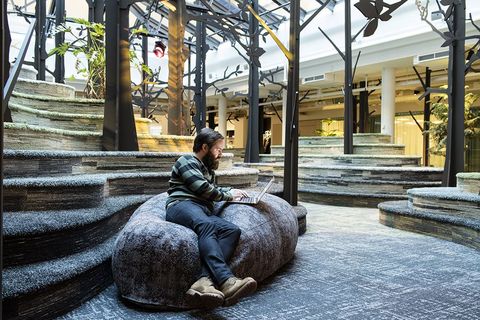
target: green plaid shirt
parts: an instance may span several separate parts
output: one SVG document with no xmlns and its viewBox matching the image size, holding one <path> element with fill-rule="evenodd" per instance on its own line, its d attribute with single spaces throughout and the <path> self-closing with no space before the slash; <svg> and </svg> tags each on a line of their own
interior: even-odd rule
<svg viewBox="0 0 480 320">
<path fill-rule="evenodd" d="M 229 188 L 219 187 L 215 186 L 215 175 L 214 171 L 209 171 L 200 159 L 192 155 L 186 155 L 180 157 L 176 162 L 172 168 L 172 173 L 169 182 L 169 188 L 167 192 L 169 196 L 166 202 L 166 206 L 177 200 L 192 200 L 206 206 L 212 211 L 214 206 L 214 201 L 225 201 L 234 199 Z"/>
</svg>

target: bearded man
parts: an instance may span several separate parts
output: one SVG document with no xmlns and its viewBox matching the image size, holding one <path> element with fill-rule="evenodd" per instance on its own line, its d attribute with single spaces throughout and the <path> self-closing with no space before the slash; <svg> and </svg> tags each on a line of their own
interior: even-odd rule
<svg viewBox="0 0 480 320">
<path fill-rule="evenodd" d="M 212 308 L 223 305 L 228 306 L 234 304 L 240 299 L 256 291 L 257 284 L 255 280 L 249 277 L 242 279 L 236 278 L 227 264 L 236 248 L 241 232 L 239 227 L 212 213 L 215 201 L 227 201 L 244 197 L 246 194 L 243 190 L 220 187 L 215 186 L 215 171 L 218 167 L 224 146 L 224 138 L 220 133 L 208 128 L 204 128 L 197 135 L 194 141 L 193 149 L 194 155 L 188 155 L 180 157 L 173 166 L 166 205 L 166 220 L 189 228 L 197 234 L 199 251 L 202 268 L 198 279 L 186 293 L 199 307 Z"/>
</svg>

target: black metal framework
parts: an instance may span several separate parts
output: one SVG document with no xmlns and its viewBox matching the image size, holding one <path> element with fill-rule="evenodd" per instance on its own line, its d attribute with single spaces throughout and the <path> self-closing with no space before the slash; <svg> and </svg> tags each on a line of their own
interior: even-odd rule
<svg viewBox="0 0 480 320">
<path fill-rule="evenodd" d="M 194 118 L 194 122 L 197 133 L 206 126 L 206 91 L 207 87 L 206 80 L 206 74 L 205 65 L 206 55 L 209 48 L 206 41 L 206 29 L 205 22 L 201 21 L 198 21 L 196 27 L 196 59 L 195 76 L 194 103 L 196 108 L 196 112 Z"/>
<path fill-rule="evenodd" d="M 466 37 L 465 33 L 466 13 L 465 0 L 443 0 L 437 2 L 439 11 L 447 25 L 448 31 L 442 32 L 435 27 L 428 19 L 428 7 L 421 6 L 421 2 L 416 4 L 420 12 L 421 19 L 429 24 L 434 32 L 440 35 L 446 41 L 441 45 L 449 47 L 448 89 L 434 88 L 428 88 L 424 94 L 418 99 L 421 99 L 431 93 L 444 93 L 448 95 L 448 127 L 447 132 L 446 155 L 442 185 L 448 187 L 456 187 L 456 174 L 465 170 L 465 141 L 464 137 L 465 99 L 465 75 L 472 71 L 479 72 L 473 68 L 473 63 L 480 58 L 478 50 L 480 43 L 480 34 Z M 465 39 L 474 39 L 478 41 L 470 50 L 473 54 L 468 56 L 468 63 L 466 63 L 465 56 Z M 475 28 L 480 32 L 480 27 L 475 24 L 470 15 L 470 20 Z"/>
<path fill-rule="evenodd" d="M 366 85 L 367 87 L 367 83 L 366 81 L 362 81 L 359 86 L 365 90 L 360 91 L 358 100 L 359 102 L 359 109 L 358 132 L 361 133 L 366 133 L 368 129 L 369 107 L 368 102 L 369 104 L 369 93 L 367 90 Z"/>
<path fill-rule="evenodd" d="M 377 29 L 379 20 L 383 21 L 387 21 L 392 18 L 391 14 L 408 0 L 400 0 L 390 5 L 382 0 L 361 0 L 354 5 L 367 18 L 367 22 L 352 38 L 351 31 L 351 4 L 350 0 L 345 0 L 345 53 L 342 52 L 321 28 L 318 28 L 321 32 L 334 47 L 345 63 L 344 103 L 344 154 L 353 154 L 353 97 L 352 93 L 353 83 L 356 67 L 361 53 L 360 51 L 357 57 L 355 65 L 352 69 L 352 44 L 363 30 L 363 36 L 366 37 L 373 35 Z"/>
</svg>

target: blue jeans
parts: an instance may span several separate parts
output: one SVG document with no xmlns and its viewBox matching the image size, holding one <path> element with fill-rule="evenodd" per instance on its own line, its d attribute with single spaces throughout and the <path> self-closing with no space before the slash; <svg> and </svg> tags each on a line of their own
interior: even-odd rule
<svg viewBox="0 0 480 320">
<path fill-rule="evenodd" d="M 182 225 L 192 230 L 197 234 L 199 251 L 202 264 L 202 269 L 200 277 L 207 276 L 211 276 L 212 280 L 218 285 L 220 285 L 233 275 L 227 263 L 231 257 L 238 243 L 240 237 L 241 231 L 239 227 L 219 217 L 212 214 L 207 207 L 190 200 L 182 200 L 171 205 L 167 208 L 166 217 L 167 221 Z"/>
</svg>

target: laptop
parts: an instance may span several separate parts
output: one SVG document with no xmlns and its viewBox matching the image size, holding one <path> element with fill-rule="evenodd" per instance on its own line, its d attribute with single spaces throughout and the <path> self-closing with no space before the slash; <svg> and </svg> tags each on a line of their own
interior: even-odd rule
<svg viewBox="0 0 480 320">
<path fill-rule="evenodd" d="M 258 204 L 265 194 L 269 189 L 273 183 L 274 181 L 274 177 L 272 177 L 272 178 L 264 188 L 261 192 L 261 193 L 254 197 L 246 197 L 240 198 L 242 199 L 228 201 L 227 203 L 246 204 Z"/>
</svg>

